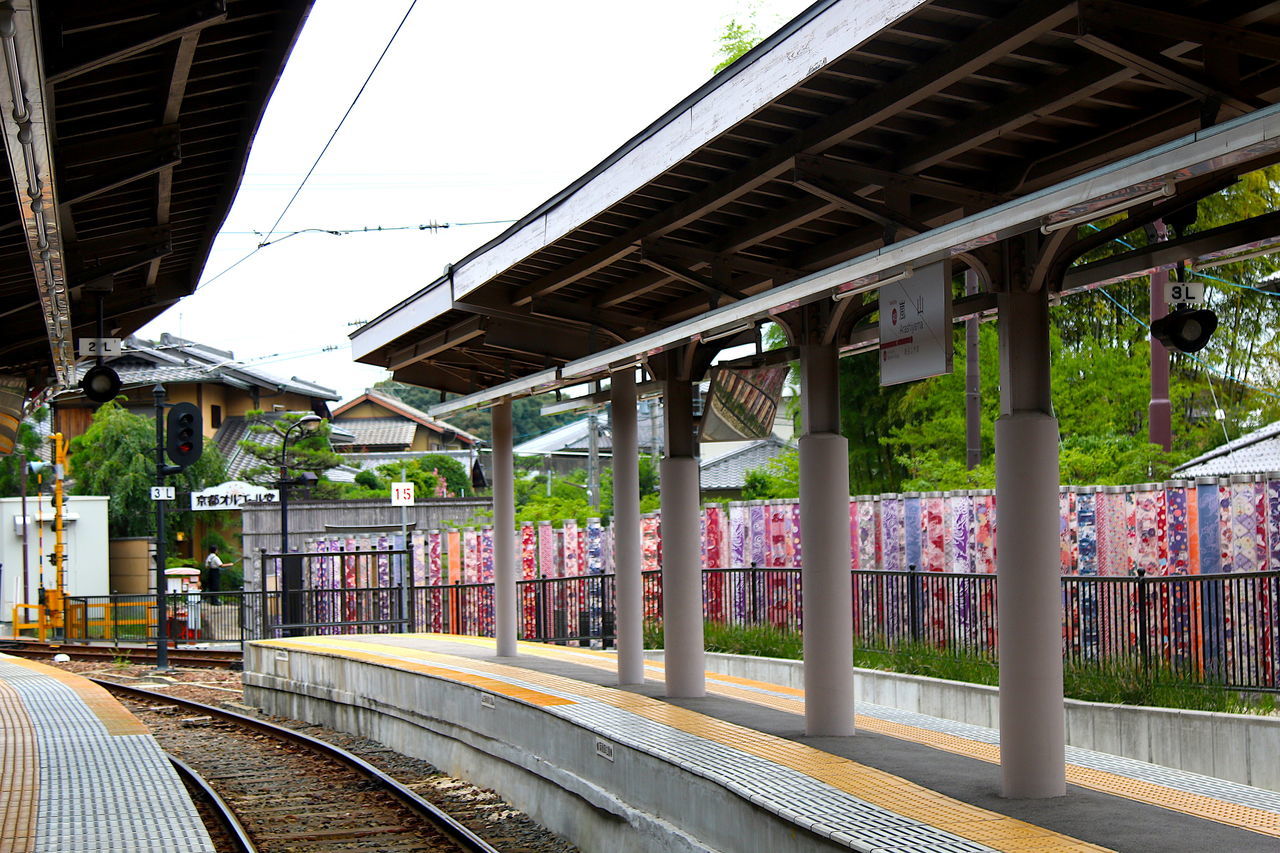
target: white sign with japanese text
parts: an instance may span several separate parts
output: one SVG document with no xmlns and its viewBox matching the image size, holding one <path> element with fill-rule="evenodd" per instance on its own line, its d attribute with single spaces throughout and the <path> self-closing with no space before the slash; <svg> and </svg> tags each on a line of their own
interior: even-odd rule
<svg viewBox="0 0 1280 853">
<path fill-rule="evenodd" d="M 911 276 L 888 284 L 879 290 L 879 315 L 881 386 L 887 386 L 947 373 L 952 369 L 953 342 L 951 300 L 951 264 L 948 259 L 916 269 Z"/>
<path fill-rule="evenodd" d="M 247 504 L 267 504 L 279 502 L 279 491 L 240 481 L 231 481 L 191 493 L 191 510 L 240 510 Z"/>
</svg>

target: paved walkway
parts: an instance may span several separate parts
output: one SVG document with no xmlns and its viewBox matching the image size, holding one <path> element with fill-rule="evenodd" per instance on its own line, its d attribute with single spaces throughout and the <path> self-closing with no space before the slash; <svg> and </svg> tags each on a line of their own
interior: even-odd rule
<svg viewBox="0 0 1280 853">
<path fill-rule="evenodd" d="M 147 729 L 107 692 L 87 680 L 52 667 L 0 654 L 0 853 L 125 853 L 213 853 L 214 847 L 182 783 Z"/>
<path fill-rule="evenodd" d="M 940 851 L 1216 851 L 1280 850 L 1280 794 L 1086 750 L 1069 749 L 1069 795 L 1054 800 L 1009 800 L 999 797 L 998 734 L 993 730 L 867 704 L 858 705 L 858 735 L 850 738 L 810 738 L 803 735 L 803 692 L 797 689 L 708 673 L 709 696 L 694 700 L 661 699 L 662 664 L 647 664 L 650 681 L 642 688 L 613 688 L 615 663 L 611 653 L 522 642 L 518 658 L 495 659 L 492 639 L 438 635 L 381 635 L 281 640 L 268 645 L 329 652 L 468 684 L 534 704 L 619 742 L 660 755 L 818 833 L 860 849 Z"/>
</svg>

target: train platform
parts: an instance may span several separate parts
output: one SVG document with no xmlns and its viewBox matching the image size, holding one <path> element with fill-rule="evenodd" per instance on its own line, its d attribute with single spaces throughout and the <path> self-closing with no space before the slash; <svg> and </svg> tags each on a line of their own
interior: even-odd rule
<svg viewBox="0 0 1280 853">
<path fill-rule="evenodd" d="M 147 729 L 113 697 L 92 682 L 59 669 L 0 653 L 0 853 L 88 853 L 102 851 L 214 853 L 214 846 L 182 782 Z"/>
<path fill-rule="evenodd" d="M 311 637 L 253 643 L 246 651 L 246 699 L 273 712 L 360 732 L 496 788 L 553 830 L 565 833 L 584 849 L 855 850 L 877 853 L 917 851 L 1280 851 L 1280 793 L 1083 749 L 1069 749 L 1069 795 L 1051 800 L 1010 800 L 999 797 L 998 733 L 990 729 L 864 703 L 857 707 L 858 734 L 844 738 L 813 738 L 803 735 L 803 691 L 709 672 L 706 698 L 673 701 L 662 698 L 662 664 L 650 662 L 644 687 L 616 688 L 611 653 L 522 642 L 517 658 L 495 658 L 490 639 L 425 634 Z M 593 831 L 576 825 L 584 812 L 606 813 L 612 821 Z M 631 828 L 631 840 L 619 846 L 618 831 Z"/>
</svg>

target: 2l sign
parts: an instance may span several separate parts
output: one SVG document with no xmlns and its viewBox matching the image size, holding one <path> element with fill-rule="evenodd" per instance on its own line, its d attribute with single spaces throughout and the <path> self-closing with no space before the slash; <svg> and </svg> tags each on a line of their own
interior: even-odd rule
<svg viewBox="0 0 1280 853">
<path fill-rule="evenodd" d="M 412 506 L 415 504 L 414 493 L 414 483 L 410 482 L 397 482 L 391 484 L 391 506 Z"/>
</svg>

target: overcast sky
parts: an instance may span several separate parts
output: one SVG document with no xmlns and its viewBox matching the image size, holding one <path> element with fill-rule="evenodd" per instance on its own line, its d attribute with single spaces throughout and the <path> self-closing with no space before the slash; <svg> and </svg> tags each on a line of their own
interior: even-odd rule
<svg viewBox="0 0 1280 853">
<path fill-rule="evenodd" d="M 418 3 L 369 86 L 321 163 L 275 231 L 274 240 L 297 230 L 452 223 L 448 229 L 345 235 L 302 233 L 260 250 L 229 272 L 223 272 L 254 250 L 285 207 L 408 8 L 409 0 L 372 0 L 362 3 L 317 0 L 260 127 L 238 198 L 210 255 L 199 290 L 138 332 L 146 338 L 169 332 L 219 348 L 283 377 L 296 376 L 333 387 L 347 400 L 387 374 L 352 362 L 347 337 L 354 328 L 412 294 L 507 225 L 458 225 L 519 218 L 589 169 L 705 81 L 717 61 L 718 38 L 731 18 L 744 19 L 754 5 L 761 34 L 768 34 L 808 6 L 807 0 L 563 0 Z"/>
</svg>

